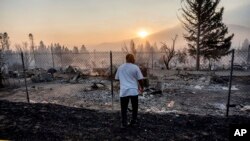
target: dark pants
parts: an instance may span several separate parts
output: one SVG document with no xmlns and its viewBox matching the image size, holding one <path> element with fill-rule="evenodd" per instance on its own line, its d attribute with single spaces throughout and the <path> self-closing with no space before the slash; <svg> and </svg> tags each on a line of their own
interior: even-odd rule
<svg viewBox="0 0 250 141">
<path fill-rule="evenodd" d="M 120 97 L 121 108 L 122 124 L 127 124 L 127 115 L 129 100 L 131 100 L 132 106 L 132 122 L 135 122 L 137 120 L 138 106 L 138 96 L 129 96 L 125 97 Z"/>
</svg>

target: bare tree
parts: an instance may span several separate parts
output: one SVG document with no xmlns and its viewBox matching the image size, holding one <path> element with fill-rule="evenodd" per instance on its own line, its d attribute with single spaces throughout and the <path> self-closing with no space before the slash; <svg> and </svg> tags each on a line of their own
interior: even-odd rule
<svg viewBox="0 0 250 141">
<path fill-rule="evenodd" d="M 7 33 L 7 32 L 2 33 L 4 34 L 0 33 L 0 34 L 1 49 L 0 50 L 0 88 L 3 87 L 3 81 L 2 83 L 3 77 L 3 72 L 2 68 L 4 67 L 4 61 L 3 54 L 5 50 L 9 50 L 9 44 L 10 46 L 9 41 L 9 37 Z"/>
<path fill-rule="evenodd" d="M 33 54 L 33 55 L 35 66 L 36 68 L 36 64 L 35 51 L 34 42 L 34 38 L 32 32 L 31 34 L 30 32 L 29 37 L 31 43 L 31 47 Z"/>
<path fill-rule="evenodd" d="M 17 51 L 22 52 L 23 52 L 24 58 L 24 64 L 26 69 L 30 67 L 33 60 L 33 58 L 30 52 L 30 49 L 28 47 L 28 43 L 27 42 L 23 42 L 23 44 L 22 45 L 18 44 L 15 45 Z"/>
<path fill-rule="evenodd" d="M 4 50 L 9 50 L 10 45 L 8 33 L 6 32 L 2 33 L 4 34 L 0 33 L 1 48 L 4 52 Z"/>
<path fill-rule="evenodd" d="M 187 59 L 187 54 L 188 56 L 187 52 L 188 53 L 186 48 L 182 49 L 184 50 L 178 50 L 176 54 L 177 55 L 177 59 L 179 63 L 186 63 Z"/>
<path fill-rule="evenodd" d="M 173 44 L 171 48 L 166 45 L 168 44 L 164 43 L 161 44 L 163 44 L 161 49 L 164 53 L 165 51 L 165 56 L 164 54 L 162 58 L 165 65 L 168 71 L 170 69 L 169 64 L 172 59 L 176 54 L 175 47 L 175 43 L 177 39 L 178 36 L 176 35 L 174 39 L 171 40 L 173 40 Z"/>
<path fill-rule="evenodd" d="M 125 42 L 122 44 L 122 50 L 121 48 L 122 52 L 129 53 L 129 50 Z"/>
<path fill-rule="evenodd" d="M 137 54 L 137 48 L 136 50 L 135 44 L 133 40 L 131 40 L 130 43 L 130 51 L 128 48 L 126 44 L 124 42 L 122 49 L 122 51 L 126 53 L 130 53 L 134 55 L 135 59 Z"/>
<path fill-rule="evenodd" d="M 131 39 L 130 46 L 131 52 L 135 57 L 136 59 L 137 52 L 134 41 L 132 40 Z"/>
</svg>

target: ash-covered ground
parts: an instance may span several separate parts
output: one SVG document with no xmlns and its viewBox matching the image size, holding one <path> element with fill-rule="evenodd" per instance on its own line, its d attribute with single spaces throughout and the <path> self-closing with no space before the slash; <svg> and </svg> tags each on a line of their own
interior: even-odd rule
<svg viewBox="0 0 250 141">
<path fill-rule="evenodd" d="M 180 74 L 176 75 L 151 76 L 149 79 L 149 88 L 143 94 L 139 96 L 139 116 L 140 126 L 134 129 L 129 128 L 125 129 L 120 129 L 119 81 L 114 83 L 114 97 L 112 106 L 111 84 L 108 79 L 101 77 L 88 77 L 80 78 L 75 82 L 65 81 L 62 79 L 56 79 L 50 82 L 31 83 L 28 79 L 28 88 L 31 104 L 27 104 L 25 87 L 1 89 L 0 98 L 0 139 L 23 140 L 124 140 L 228 140 L 229 126 L 232 124 L 250 124 L 250 97 L 249 93 L 250 87 L 250 80 L 249 76 L 234 76 L 233 81 L 231 99 L 231 106 L 228 119 L 225 116 L 228 91 L 228 76 L 201 75 L 199 74 Z"/>
<path fill-rule="evenodd" d="M 250 124 L 250 120 L 249 117 L 241 116 L 231 116 L 227 118 L 223 116 L 214 116 L 208 115 L 204 116 L 189 114 L 177 114 L 172 113 L 165 114 L 139 113 L 140 124 L 139 127 L 122 129 L 120 127 L 120 117 L 119 112 L 104 112 L 82 108 L 77 108 L 64 106 L 53 104 L 38 104 L 16 103 L 0 100 L 0 107 L 1 112 L 0 119 L 0 139 L 21 140 L 132 140 L 130 141 L 139 140 L 189 140 L 210 141 L 212 140 L 225 141 L 229 140 L 229 132 L 231 124 Z"/>
<path fill-rule="evenodd" d="M 149 89 L 146 89 L 144 93 L 139 96 L 139 112 L 164 113 L 184 113 L 204 115 L 225 115 L 228 93 L 228 76 L 225 77 L 188 74 L 189 75 L 176 75 L 157 77 L 153 77 L 149 79 Z M 68 83 L 62 80 L 55 80 L 51 82 L 35 83 L 29 83 L 28 88 L 31 103 L 49 103 L 58 104 L 66 106 L 102 110 L 112 110 L 116 111 L 120 110 L 119 99 L 119 82 L 114 82 L 113 107 L 112 105 L 111 84 L 109 80 L 102 77 L 87 77 L 83 79 L 80 79 L 76 82 L 72 83 Z M 250 95 L 249 96 L 250 84 L 250 78 L 246 76 L 239 76 L 234 78 L 232 89 L 230 104 L 233 105 L 230 109 L 230 115 L 249 115 Z M 27 102 L 25 87 L 21 87 L 16 89 L 6 89 L 1 91 L 0 99 L 18 102 Z"/>
</svg>

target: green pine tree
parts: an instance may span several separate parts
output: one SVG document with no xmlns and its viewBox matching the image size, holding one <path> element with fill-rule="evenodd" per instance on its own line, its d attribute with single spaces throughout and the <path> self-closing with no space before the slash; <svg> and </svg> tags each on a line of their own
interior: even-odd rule
<svg viewBox="0 0 250 141">
<path fill-rule="evenodd" d="M 218 10 L 217 11 L 217 7 L 221 0 L 182 0 L 182 13 L 183 19 L 181 19 L 184 27 L 188 34 L 184 34 L 184 38 L 188 41 L 188 45 L 189 49 L 188 50 L 191 55 L 196 57 L 196 70 L 200 70 L 200 55 L 206 59 L 213 59 L 217 60 L 227 53 L 230 48 L 232 39 L 234 34 L 227 36 L 228 32 L 227 26 L 222 22 L 222 18 L 224 9 L 223 7 Z"/>
</svg>

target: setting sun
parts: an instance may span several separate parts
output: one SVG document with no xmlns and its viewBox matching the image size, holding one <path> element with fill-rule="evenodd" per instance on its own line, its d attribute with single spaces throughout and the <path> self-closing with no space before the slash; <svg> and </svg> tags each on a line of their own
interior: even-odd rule
<svg viewBox="0 0 250 141">
<path fill-rule="evenodd" d="M 143 31 L 138 32 L 138 36 L 142 38 L 146 38 L 144 37 L 148 36 L 148 32 L 143 30 Z"/>
</svg>

